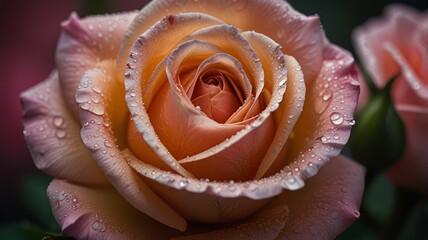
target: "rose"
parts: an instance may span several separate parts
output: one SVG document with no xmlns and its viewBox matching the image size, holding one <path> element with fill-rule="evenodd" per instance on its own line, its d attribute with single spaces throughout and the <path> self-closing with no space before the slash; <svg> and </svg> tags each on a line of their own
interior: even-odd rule
<svg viewBox="0 0 428 240">
<path fill-rule="evenodd" d="M 309 237 L 333 238 L 357 218 L 363 186 L 361 167 L 338 155 L 349 136 L 358 93 L 357 72 L 350 54 L 328 42 L 320 28 L 318 17 L 305 17 L 282 1 L 200 1 L 195 2 L 183 1 L 153 1 L 139 12 L 90 17 L 80 20 L 75 13 L 62 24 L 64 30 L 57 48 L 57 68 L 47 80 L 23 94 L 25 135 L 36 166 L 55 178 L 47 190 L 55 217 L 65 233 L 78 238 L 164 238 L 193 235 L 204 239 L 225 234 L 231 238 L 262 238 Z M 304 187 L 304 180 L 315 175 Z M 228 223 L 221 226 L 208 223 Z"/>
<path fill-rule="evenodd" d="M 428 15 L 420 13 L 415 10 L 403 5 L 389 5 L 385 11 L 385 17 L 373 19 L 355 30 L 353 36 L 357 52 L 365 69 L 378 87 L 383 87 L 389 79 L 398 74 L 398 79 L 393 83 L 392 96 L 394 104 L 404 122 L 406 130 L 406 147 L 404 155 L 401 160 L 387 170 L 387 175 L 395 184 L 414 189 L 427 193 L 428 187 L 428 178 L 424 170 L 428 168 L 426 141 L 428 137 L 428 131 L 425 125 L 428 120 L 428 92 L 427 88 L 428 80 L 428 32 L 426 27 L 428 23 Z M 362 106 L 367 101 L 369 94 L 365 86 L 359 105 Z"/>
</svg>

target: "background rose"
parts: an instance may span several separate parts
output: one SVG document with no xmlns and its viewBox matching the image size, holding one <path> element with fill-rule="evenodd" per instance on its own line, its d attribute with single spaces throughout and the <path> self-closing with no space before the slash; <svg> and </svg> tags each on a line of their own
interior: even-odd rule
<svg viewBox="0 0 428 240">
<path fill-rule="evenodd" d="M 348 120 L 352 123 L 352 114 L 355 104 L 351 102 L 346 102 L 347 98 L 341 98 L 345 95 L 336 96 L 336 93 L 349 94 L 355 97 L 355 93 L 351 94 L 356 88 L 352 83 L 352 75 L 347 76 L 352 69 L 352 61 L 347 55 L 336 48 L 331 46 L 327 42 L 325 47 L 321 44 L 313 44 L 318 42 L 322 44 L 324 40 L 320 38 L 321 42 L 317 41 L 313 42 L 314 39 L 305 40 L 303 36 L 298 35 L 294 41 L 286 36 L 282 39 L 284 33 L 276 30 L 270 34 L 281 41 L 284 48 L 288 46 L 291 48 L 284 50 L 294 54 L 301 64 L 306 77 L 307 88 L 310 92 L 305 104 L 305 109 L 310 109 L 304 111 L 299 124 L 310 128 L 297 128 L 295 140 L 297 147 L 291 148 L 296 156 L 299 155 L 299 162 L 295 161 L 289 165 L 290 170 L 295 170 L 294 176 L 279 176 L 279 179 L 289 181 L 284 184 L 286 188 L 298 184 L 301 177 L 307 177 L 314 174 L 317 166 L 328 160 L 333 156 L 337 154 L 341 147 L 348 137 L 350 125 L 342 124 Z M 94 165 L 89 161 L 84 162 L 83 159 L 90 159 L 91 157 L 80 158 L 83 160 L 74 166 L 72 162 L 64 162 L 69 157 L 75 157 L 72 153 L 88 154 L 81 151 L 80 143 L 72 140 L 69 148 L 57 148 L 58 140 L 59 138 L 59 144 L 66 144 L 67 139 L 73 138 L 78 131 L 78 127 L 73 125 L 73 119 L 69 112 L 64 112 L 64 107 L 62 101 L 54 102 L 48 100 L 55 99 L 60 100 L 61 96 L 54 96 L 59 93 L 53 90 L 59 87 L 55 72 L 50 79 L 25 94 L 24 98 L 27 109 L 26 116 L 28 119 L 26 132 L 27 138 L 33 146 L 33 155 L 39 167 L 57 177 L 64 178 L 72 181 L 81 182 L 88 184 L 103 185 L 105 180 Z M 77 101 L 82 104 L 79 106 L 84 109 L 81 113 L 82 126 L 88 126 L 89 131 L 83 131 L 82 135 L 88 147 L 93 150 L 94 157 L 101 168 L 107 168 L 103 164 L 108 165 L 109 169 L 105 169 L 107 175 L 114 184 L 121 185 L 119 191 L 137 208 L 144 208 L 141 203 L 135 202 L 135 194 L 139 192 L 132 190 L 130 185 L 125 182 L 137 176 L 131 170 L 128 175 L 122 171 L 127 170 L 126 166 L 119 166 L 122 162 L 114 162 L 118 165 L 105 164 L 112 159 L 120 159 L 122 153 L 113 152 L 114 158 L 111 151 L 106 156 L 107 148 L 113 147 L 108 131 L 105 136 L 100 132 L 96 131 L 101 129 L 95 125 L 101 124 L 106 128 L 114 129 L 117 119 L 109 119 L 110 121 L 102 123 L 95 115 L 104 115 L 106 109 L 93 107 L 98 105 L 86 106 L 82 98 L 95 96 L 93 92 L 97 94 L 109 94 L 104 87 L 110 87 L 104 85 L 97 89 L 97 85 L 89 81 L 96 79 L 96 76 L 105 74 L 102 69 L 96 69 L 93 71 L 88 72 L 89 79 L 84 78 L 80 85 L 81 88 L 92 87 L 92 94 L 88 93 L 85 96 L 85 90 L 78 91 L 78 97 Z M 86 208 L 81 203 L 77 203 L 78 199 L 93 195 L 95 198 L 103 195 L 102 191 L 95 194 L 93 193 L 100 189 L 94 188 L 88 190 L 87 194 L 81 194 L 80 190 L 84 192 L 86 188 L 82 189 L 75 185 L 55 180 L 52 184 L 50 188 L 51 199 L 53 203 L 54 209 L 60 223 L 63 223 L 63 227 L 66 231 L 73 232 L 73 230 L 84 230 L 74 228 L 83 226 L 78 224 L 72 224 L 77 216 L 79 221 L 94 221 L 91 228 L 102 232 L 106 230 L 106 226 L 109 231 L 114 231 L 114 221 L 119 221 L 120 216 L 116 216 L 114 219 L 102 220 L 113 214 L 111 209 L 110 213 L 106 212 L 101 216 L 101 208 L 99 214 L 89 216 L 91 211 L 85 213 L 84 217 L 78 214 Z M 89 41 L 108 35 L 106 30 L 111 31 L 107 26 L 103 27 L 102 25 L 109 21 L 102 21 L 102 17 L 93 20 L 98 21 L 97 24 L 91 22 L 90 20 L 82 24 L 74 15 L 64 26 L 67 30 L 64 39 L 64 45 L 60 45 L 59 54 L 79 55 L 86 51 L 85 46 L 80 46 L 76 39 L 84 42 L 88 45 L 95 47 L 102 48 L 109 47 L 106 42 Z M 112 64 L 108 62 L 104 62 L 103 55 L 95 54 L 95 57 L 86 55 L 82 57 L 76 58 L 59 57 L 59 74 L 67 77 L 61 77 L 61 88 L 71 88 L 76 86 L 82 75 L 77 71 L 70 71 L 72 70 L 91 69 L 87 66 L 94 63 Z M 307 18 L 300 16 L 293 21 L 288 23 L 293 27 L 299 27 L 299 24 L 308 24 L 315 27 L 309 28 L 309 33 L 314 30 L 315 35 L 322 36 L 317 24 L 317 18 Z M 313 151 L 314 155 L 320 157 L 320 163 L 307 162 L 304 158 L 305 150 L 309 151 Z M 64 91 L 65 98 L 73 112 L 74 106 L 74 91 Z M 112 34 L 113 39 L 109 39 L 108 44 L 112 44 L 112 48 L 102 53 L 108 55 L 110 50 L 115 56 L 115 49 L 119 45 L 114 44 L 120 34 Z M 97 177 L 86 180 L 79 172 L 83 170 L 87 171 L 92 168 Z M 189 189 L 192 184 L 177 179 L 178 187 Z M 62 221 L 63 212 L 74 207 L 80 210 L 68 214 L 66 219 Z M 65 157 L 55 162 L 47 161 L 51 157 L 55 158 L 58 153 Z M 97 101 L 104 101 L 109 100 L 109 96 L 105 97 L 101 95 L 103 99 L 91 99 L 92 103 L 98 104 Z M 253 6 L 240 5 L 236 5 L 237 10 L 242 10 Z M 102 27 L 94 31 L 94 37 L 87 33 L 95 26 L 98 27 Z M 152 174 L 158 178 L 163 176 L 153 171 L 148 174 L 143 173 L 143 175 L 150 175 Z M 269 191 L 278 191 L 278 185 L 276 184 L 271 187 Z M 348 223 L 338 221 L 339 229 L 345 226 Z M 261 28 L 261 32 L 272 30 L 273 26 L 269 26 L 269 28 Z M 324 61 L 324 66 L 320 66 L 319 63 L 310 64 L 318 60 Z M 339 197 L 342 198 L 347 191 L 342 189 Z M 110 115 L 111 118 L 121 117 L 123 115 L 118 114 Z M 227 195 L 227 191 L 234 192 L 230 187 L 229 190 L 219 191 Z M 338 131 L 336 135 L 328 136 L 333 130 Z M 350 167 L 346 161 L 335 160 L 345 164 L 344 166 Z M 299 74 L 299 66 L 291 70 Z M 86 207 L 95 199 L 87 199 Z M 98 143 L 96 138 L 104 138 L 103 142 Z M 110 195 L 115 193 L 106 190 L 105 194 Z M 359 195 L 351 197 L 358 202 Z M 353 215 L 353 210 L 350 212 L 345 212 L 345 217 L 349 214 Z M 317 119 L 322 120 L 322 123 L 310 121 Z M 125 29 L 124 27 L 118 26 L 117 31 Z M 297 206 L 291 216 L 296 214 L 298 208 Z M 171 19 L 166 18 L 163 23 L 167 21 L 171 23 Z M 218 186 L 222 187 L 222 184 L 214 184 L 213 187 Z M 313 146 L 315 139 L 319 145 Z M 338 220 L 343 216 L 338 212 Z M 113 68 L 110 67 L 103 70 L 109 71 Z M 78 75 L 77 80 L 73 79 L 74 75 Z M 292 44 L 287 44 L 286 40 L 290 40 Z M 34 134 L 35 130 L 43 133 Z M 76 44 L 83 48 L 75 48 Z M 88 117 L 92 117 L 90 121 L 86 121 Z M 134 181 L 140 181 L 139 178 L 135 178 Z M 319 114 L 318 118 L 311 118 Z M 329 232 L 324 234 L 338 234 Z M 70 203 L 68 206 L 63 200 Z M 115 76 L 112 74 L 107 74 L 107 76 Z M 312 92 L 323 93 L 319 95 Z M 311 126 L 316 131 L 311 131 Z M 124 21 L 119 23 L 126 25 Z M 116 137 L 117 131 L 113 131 Z M 339 176 L 340 180 L 345 176 Z M 231 187 L 237 187 L 233 183 Z M 61 189 L 55 192 L 55 188 Z M 71 197 L 79 195 L 79 198 Z M 267 195 L 276 193 L 269 192 Z M 188 7 L 193 7 L 198 5 L 192 5 Z M 146 20 L 141 22 L 147 24 Z M 66 51 L 70 49 L 77 51 Z M 161 204 L 160 200 L 155 202 Z M 303 49 L 296 49 L 301 46 Z M 272 185 L 267 182 L 265 185 Z M 63 70 L 60 66 L 65 66 Z M 338 130 L 334 128 L 340 126 Z M 61 168 L 66 165 L 66 169 Z M 39 145 L 41 142 L 46 144 Z M 137 26 L 142 23 L 136 23 Z M 291 59 L 289 63 L 293 64 Z M 115 95 L 110 97 L 114 99 Z M 86 232 L 81 231 L 83 235 Z M 139 187 L 144 186 L 142 183 Z M 317 72 L 321 72 L 319 76 Z M 340 104 L 344 104 L 342 108 Z M 92 110 L 89 112 L 84 110 Z M 323 125 L 327 123 L 331 125 Z M 292 157 L 290 161 L 294 161 Z M 117 170 L 122 172 L 114 172 Z M 346 204 L 346 200 L 342 199 Z M 128 95 L 132 97 L 131 93 Z M 122 169 L 115 169 L 117 167 Z"/>
<path fill-rule="evenodd" d="M 428 187 L 428 178 L 424 169 L 428 168 L 426 141 L 428 137 L 428 130 L 426 126 L 428 119 L 428 33 L 427 29 L 428 23 L 428 14 L 403 5 L 391 5 L 385 9 L 384 17 L 372 19 L 354 31 L 354 42 L 363 65 L 370 76 L 378 87 L 383 87 L 389 79 L 398 74 L 398 78 L 394 84 L 392 91 L 393 101 L 405 125 L 407 133 L 405 154 L 402 159 L 387 171 L 389 178 L 397 185 L 408 187 L 427 193 Z M 369 95 L 368 89 L 363 85 L 359 106 L 363 106 Z"/>
</svg>

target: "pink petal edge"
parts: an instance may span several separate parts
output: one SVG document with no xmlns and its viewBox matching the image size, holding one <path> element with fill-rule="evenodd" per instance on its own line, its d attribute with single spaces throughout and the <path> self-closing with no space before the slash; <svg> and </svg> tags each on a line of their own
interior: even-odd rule
<svg viewBox="0 0 428 240">
<path fill-rule="evenodd" d="M 68 19 L 62 23 L 63 31 L 58 42 L 56 53 L 56 62 L 59 74 L 60 84 L 67 104 L 77 119 L 78 117 L 78 107 L 75 101 L 75 93 L 79 83 L 85 71 L 89 69 L 95 68 L 101 64 L 106 60 L 115 60 L 126 29 L 131 21 L 136 16 L 136 12 L 107 15 L 91 16 L 80 20 L 76 13 L 73 12 Z"/>
<path fill-rule="evenodd" d="M 61 94 L 58 78 L 58 74 L 54 71 L 45 81 L 22 93 L 20 97 L 24 110 L 23 120 L 24 130 L 24 135 L 29 149 L 36 167 L 48 174 L 57 178 L 66 179 L 72 182 L 94 185 L 103 185 L 108 184 L 108 181 L 93 160 L 91 155 L 84 145 L 80 136 L 80 125 L 71 115 Z"/>
<path fill-rule="evenodd" d="M 156 221 L 134 208 L 112 187 L 92 187 L 77 185 L 57 179 L 54 179 L 50 184 L 47 190 L 47 194 L 52 208 L 53 214 L 65 235 L 74 237 L 77 239 L 134 239 L 165 239 L 178 234 L 178 231 L 172 229 Z"/>
<path fill-rule="evenodd" d="M 98 68 L 86 72 L 84 77 L 79 85 L 76 95 L 76 100 L 79 104 L 80 108 L 80 119 L 83 126 L 81 132 L 81 136 L 86 146 L 91 152 L 94 159 L 103 172 L 121 195 L 132 205 L 140 211 L 165 224 L 171 227 L 184 231 L 187 224 L 185 220 L 159 198 L 129 166 L 120 151 L 117 138 L 113 134 L 111 119 L 113 113 L 107 109 L 112 94 L 116 91 L 121 91 L 115 84 L 121 84 L 117 81 L 113 83 L 109 76 L 113 76 L 114 67 L 106 65 L 106 68 Z M 89 104 L 85 99 L 98 99 Z M 114 65 L 114 61 L 111 61 L 111 65 Z"/>
</svg>

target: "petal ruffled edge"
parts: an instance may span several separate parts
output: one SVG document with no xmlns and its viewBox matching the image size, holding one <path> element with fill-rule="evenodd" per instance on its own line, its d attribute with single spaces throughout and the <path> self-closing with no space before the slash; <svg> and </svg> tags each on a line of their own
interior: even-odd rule
<svg viewBox="0 0 428 240">
<path fill-rule="evenodd" d="M 153 219 L 134 208 L 112 187 L 92 187 L 77 185 L 57 179 L 54 179 L 48 187 L 47 193 L 54 216 L 59 225 L 66 236 L 72 236 L 78 239 L 139 239 L 143 238 L 152 239 L 165 239 L 178 234 L 177 231 L 153 220 Z"/>
<path fill-rule="evenodd" d="M 301 65 L 306 77 L 310 81 L 315 78 L 321 68 L 324 48 L 327 42 L 323 32 L 320 27 L 319 17 L 315 16 L 308 17 L 293 9 L 287 2 L 279 0 L 266 1 L 262 0 L 252 0 L 250 4 L 247 0 L 230 1 L 226 0 L 217 1 L 199 0 L 197 3 L 189 1 L 172 0 L 163 0 L 159 1 L 152 1 L 140 11 L 131 25 L 127 33 L 126 39 L 123 43 L 118 58 L 118 66 L 125 66 L 127 55 L 132 47 L 132 43 L 136 41 L 139 35 L 143 33 L 157 21 L 165 16 L 178 14 L 184 12 L 196 12 L 208 14 L 221 20 L 228 24 L 238 27 L 243 31 L 254 31 L 264 34 L 279 43 L 284 49 L 284 53 L 295 57 Z M 121 69 L 118 73 L 123 73 L 125 69 Z M 264 19 L 264 21 L 259 21 L 259 19 Z M 294 34 L 287 34 L 291 32 Z"/>
<path fill-rule="evenodd" d="M 271 204 L 286 204 L 289 208 L 289 218 L 286 226 L 276 239 L 333 239 L 348 227 L 360 216 L 359 209 L 364 189 L 364 176 L 365 172 L 362 166 L 343 156 L 338 156 L 321 169 L 317 176 L 307 181 L 305 188 L 292 192 L 285 192 Z"/>
<path fill-rule="evenodd" d="M 61 88 L 64 95 L 65 101 L 77 119 L 78 117 L 78 107 L 75 101 L 75 93 L 81 78 L 86 70 L 95 68 L 101 64 L 106 60 L 116 59 L 121 42 L 124 37 L 125 31 L 132 19 L 136 16 L 137 12 L 133 12 L 107 15 L 92 16 L 80 19 L 74 11 L 68 19 L 61 24 L 63 30 L 59 39 L 56 51 L 56 63 L 59 74 Z"/>
<path fill-rule="evenodd" d="M 113 81 L 109 77 L 114 76 L 114 62 L 110 61 L 113 66 L 106 65 L 105 68 L 98 68 L 87 71 L 82 79 L 76 94 L 76 100 L 79 104 L 80 110 L 80 119 L 83 126 L 81 132 L 81 136 L 83 141 L 92 154 L 93 158 L 99 167 L 119 193 L 132 205 L 140 211 L 150 216 L 160 222 L 173 228 L 185 231 L 187 223 L 177 212 L 172 209 L 154 193 L 130 167 L 127 163 L 119 149 L 119 143 L 117 138 L 113 135 L 115 122 L 111 123 L 112 118 L 117 112 L 114 115 L 108 108 L 111 100 L 116 91 L 122 91 L 117 87 L 118 81 Z M 92 99 L 89 104 L 87 99 Z M 121 97 L 126 93 L 122 92 Z"/>
<path fill-rule="evenodd" d="M 76 183 L 102 185 L 108 184 L 108 181 L 93 160 L 91 155 L 84 145 L 80 136 L 80 125 L 68 110 L 60 89 L 57 72 L 55 70 L 45 81 L 22 93 L 20 97 L 24 110 L 23 118 L 24 132 L 24 136 L 36 167 L 48 174 L 54 177 L 68 180 Z"/>
</svg>

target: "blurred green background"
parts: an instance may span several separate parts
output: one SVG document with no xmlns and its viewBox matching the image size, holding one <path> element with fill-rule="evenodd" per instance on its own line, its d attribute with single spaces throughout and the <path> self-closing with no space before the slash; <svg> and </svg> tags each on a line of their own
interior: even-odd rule
<svg viewBox="0 0 428 240">
<path fill-rule="evenodd" d="M 0 206 L 0 239 L 10 239 L 7 234 L 23 234 L 13 235 L 17 239 L 29 239 L 42 237 L 43 230 L 58 231 L 57 227 L 50 216 L 50 210 L 44 192 L 50 178 L 38 172 L 34 167 L 22 137 L 22 127 L 20 117 L 22 111 L 18 100 L 19 93 L 47 77 L 50 72 L 54 67 L 54 52 L 60 30 L 59 23 L 67 18 L 71 11 L 75 11 L 81 16 L 103 13 L 125 11 L 142 8 L 146 1 L 140 0 L 105 0 L 55 0 L 33 1 L 0 0 L 0 27 L 2 34 L 0 41 L 0 70 L 2 77 L 0 84 L 0 126 L 4 127 L 0 136 L 1 156 L 0 189 L 1 193 Z M 320 18 L 329 40 L 353 52 L 350 35 L 353 29 L 371 17 L 380 16 L 385 5 L 393 3 L 403 3 L 425 11 L 428 7 L 428 0 L 410 0 L 406 1 L 374 0 L 290 0 L 291 5 L 299 11 L 307 15 L 318 14 Z M 373 211 L 380 222 L 388 218 L 394 201 L 394 188 L 385 178 L 381 177 L 375 181 L 374 188 L 369 191 L 367 209 Z M 428 239 L 428 205 L 426 201 L 418 206 L 405 228 L 402 239 Z M 363 225 L 357 223 L 347 232 L 342 235 L 340 239 L 375 239 L 374 232 Z"/>
</svg>

